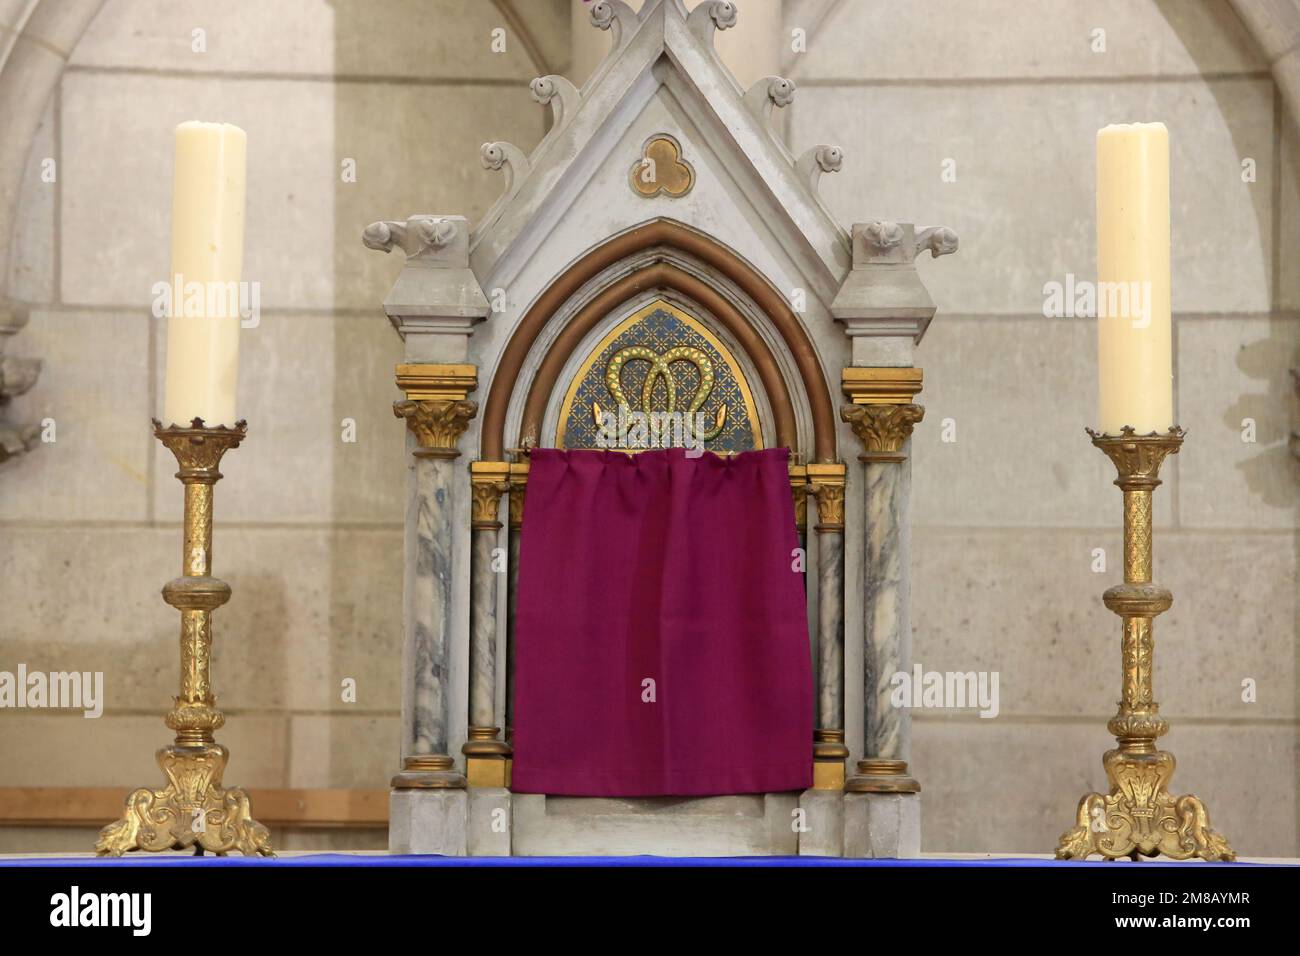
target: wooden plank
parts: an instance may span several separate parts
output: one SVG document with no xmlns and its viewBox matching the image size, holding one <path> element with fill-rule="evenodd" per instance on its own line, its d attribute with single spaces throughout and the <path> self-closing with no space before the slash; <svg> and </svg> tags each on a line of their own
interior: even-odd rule
<svg viewBox="0 0 1300 956">
<path fill-rule="evenodd" d="M 286 826 L 308 828 L 355 827 L 382 827 L 387 826 L 389 791 L 385 789 L 254 789 L 249 790 L 255 819 L 269 826 Z M 128 790 L 118 787 L 0 787 L 0 826 L 57 826 L 104 825 L 120 817 Z"/>
</svg>

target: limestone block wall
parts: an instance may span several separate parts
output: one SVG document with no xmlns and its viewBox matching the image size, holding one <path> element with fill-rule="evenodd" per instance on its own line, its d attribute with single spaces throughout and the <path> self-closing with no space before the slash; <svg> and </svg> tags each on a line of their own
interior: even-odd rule
<svg viewBox="0 0 1300 956">
<path fill-rule="evenodd" d="M 1300 423 L 1289 369 L 1300 365 L 1300 208 L 1297 204 L 1297 141 L 1264 60 L 1226 3 L 980 1 L 954 5 L 840 3 L 790 73 L 799 86 L 791 117 L 793 141 L 842 143 L 845 168 L 821 187 L 838 218 L 893 217 L 952 226 L 962 238 L 959 254 L 922 273 L 940 309 L 916 356 L 925 373 L 925 422 L 914 431 L 913 657 L 928 670 L 1000 672 L 999 716 L 935 709 L 914 711 L 914 770 L 924 787 L 923 851 L 1047 851 L 1068 822 L 1076 795 L 1105 784 L 1099 757 L 1113 743 L 1104 726 L 1120 693 L 1119 620 L 1101 605 L 1101 592 L 1120 579 L 1120 498 L 1111 465 L 1082 432 L 1095 422 L 1095 319 L 1043 317 L 1044 282 L 1095 277 L 1093 135 L 1108 122 L 1163 119 L 1171 133 L 1176 418 L 1190 432 L 1183 452 L 1166 463 L 1156 498 L 1156 580 L 1173 590 L 1174 606 L 1156 622 L 1156 696 L 1173 727 L 1165 742 L 1179 760 L 1175 789 L 1205 798 L 1216 826 L 1243 855 L 1297 853 L 1297 511 L 1300 465 L 1287 451 L 1287 436 Z M 1243 679 L 1257 682 L 1256 702 L 1242 702 Z M 1092 571 L 1096 547 L 1106 550 L 1107 572 Z M 1244 418 L 1256 422 L 1256 442 L 1242 442 Z M 792 23 L 821 7 L 787 7 Z M 1105 29 L 1106 52 L 1093 52 L 1096 28 Z M 1255 182 L 1243 182 L 1242 162 L 1254 160 Z"/>
<path fill-rule="evenodd" d="M 10 294 L 32 303 L 31 320 L 9 349 L 46 362 L 38 387 L 16 401 L 15 419 L 55 419 L 57 439 L 10 463 L 0 478 L 0 669 L 104 671 L 107 705 L 98 721 L 59 711 L 0 711 L 0 786 L 138 786 L 160 777 L 151 752 L 170 738 L 160 719 L 176 690 L 178 617 L 158 591 L 178 570 L 182 500 L 173 458 L 153 439 L 148 420 L 161 409 L 165 323 L 150 317 L 151 286 L 168 272 L 172 127 L 186 118 L 222 119 L 246 128 L 250 145 L 245 278 L 260 283 L 262 321 L 244 332 L 238 409 L 251 428 L 245 445 L 226 457 L 216 495 L 215 571 L 233 586 L 234 599 L 216 615 L 215 690 L 229 721 L 217 737 L 234 751 L 227 782 L 255 787 L 384 788 L 399 762 L 404 427 L 391 413 L 400 341 L 379 306 L 399 265 L 362 247 L 361 229 L 378 216 L 453 211 L 478 219 L 496 197 L 501 179 L 478 164 L 479 144 L 506 135 L 526 149 L 541 139 L 545 113 L 530 97 L 526 81 L 542 71 L 515 36 L 493 54 L 490 31 L 504 23 L 494 5 L 476 0 L 296 0 L 292 3 L 110 0 L 77 46 L 31 152 L 17 224 Z M 91 830 L 0 829 L 0 850 L 88 849 Z M 275 835 L 279 846 L 386 846 L 383 831 Z M 41 160 L 57 161 L 57 182 L 41 182 Z M 342 680 L 356 679 L 356 703 L 342 701 Z M 193 30 L 206 30 L 206 53 L 192 52 Z M 355 161 L 355 183 L 343 180 L 347 160 Z"/>
<path fill-rule="evenodd" d="M 1266 60 L 1224 1 L 976 0 L 944 5 L 785 0 L 785 26 L 808 31 L 808 52 L 777 57 L 799 90 L 783 118 L 791 144 L 838 143 L 847 151 L 842 172 L 822 179 L 822 194 L 840 222 L 894 218 L 955 228 L 962 251 L 922 272 L 940 308 L 916 358 L 926 371 L 926 419 L 914 435 L 914 655 L 926 670 L 999 672 L 999 716 L 921 709 L 915 713 L 913 768 L 924 786 L 924 851 L 1050 851 L 1083 792 L 1103 784 L 1100 760 L 1119 687 L 1118 622 L 1099 599 L 1118 574 L 1120 497 L 1106 459 L 1086 441 L 1096 391 L 1093 321 L 1042 316 L 1044 282 L 1094 277 L 1093 133 L 1110 121 L 1163 118 L 1172 139 L 1176 409 L 1190 436 L 1157 494 L 1156 580 L 1174 590 L 1174 608 L 1158 620 L 1156 694 L 1171 722 L 1179 792 L 1196 791 L 1241 854 L 1297 855 L 1297 502 L 1300 468 L 1285 446 L 1300 418 L 1288 369 L 1300 365 L 1300 137 L 1288 122 Z M 535 74 L 565 71 L 571 18 L 560 0 L 522 22 L 493 0 L 109 1 L 75 49 L 30 152 L 10 257 L 9 296 L 32 304 L 31 322 L 5 349 L 46 361 L 38 386 L 15 402 L 15 420 L 55 419 L 58 436 L 0 470 L 0 669 L 103 670 L 108 704 L 97 722 L 64 712 L 0 711 L 0 786 L 135 786 L 157 778 L 151 750 L 169 739 L 161 718 L 175 689 L 177 619 L 157 593 L 178 561 L 180 489 L 147 421 L 160 408 L 164 324 L 150 317 L 151 286 L 168 272 L 170 129 L 183 118 L 223 119 L 246 127 L 250 146 L 246 278 L 261 283 L 261 325 L 245 331 L 240 399 L 251 437 L 226 459 L 217 493 L 216 572 L 233 584 L 233 601 L 216 614 L 215 690 L 230 720 L 219 736 L 235 751 L 227 780 L 251 787 L 382 788 L 398 763 L 403 429 L 389 411 L 400 344 L 378 306 L 399 265 L 360 246 L 365 223 L 422 212 L 482 216 L 503 184 L 477 162 L 480 142 L 504 138 L 527 150 L 542 137 L 546 117 L 525 86 Z M 93 830 L 0 828 L 0 851 L 85 849 Z M 283 848 L 384 846 L 382 831 L 275 833 Z M 507 28 L 506 51 L 491 52 L 491 30 Z M 357 702 L 340 699 L 346 677 L 357 679 Z M 1243 679 L 1257 682 L 1257 701 L 1242 702 Z M 56 160 L 56 182 L 41 181 L 45 158 Z M 1241 441 L 1244 418 L 1256 422 L 1256 442 Z M 1108 571 L 1093 572 L 1095 548 L 1105 549 Z"/>
</svg>

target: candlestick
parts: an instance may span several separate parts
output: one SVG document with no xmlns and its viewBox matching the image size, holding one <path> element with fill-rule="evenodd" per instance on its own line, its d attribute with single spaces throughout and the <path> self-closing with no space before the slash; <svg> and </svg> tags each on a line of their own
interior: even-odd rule
<svg viewBox="0 0 1300 956">
<path fill-rule="evenodd" d="M 160 851 L 194 846 L 223 855 L 235 848 L 246 855 L 272 856 L 268 829 L 251 818 L 249 796 L 244 790 L 223 788 L 222 777 L 230 753 L 214 740 L 213 734 L 225 721 L 210 687 L 211 613 L 230 599 L 230 585 L 211 576 L 213 494 L 215 482 L 223 477 L 217 468 L 225 452 L 238 446 L 246 435 L 246 422 L 212 427 L 195 418 L 189 426 L 153 424 L 156 437 L 174 454 L 180 467 L 177 476 L 184 485 L 184 534 L 182 575 L 163 586 L 164 601 L 181 612 L 180 656 L 181 666 L 180 692 L 164 722 L 177 733 L 173 744 L 157 751 L 156 758 L 169 783 L 161 789 L 140 788 L 128 794 L 122 819 L 103 828 L 96 846 L 97 854 L 117 856 L 132 850 Z"/>
<path fill-rule="evenodd" d="M 1162 461 L 1181 448 L 1184 432 L 1176 426 L 1164 434 L 1137 435 L 1132 427 L 1124 427 L 1118 436 L 1089 431 L 1093 441 L 1115 464 L 1124 501 L 1124 582 L 1105 591 L 1104 604 L 1123 619 L 1122 655 L 1124 674 L 1121 703 L 1108 727 L 1120 746 L 1105 753 L 1103 763 L 1110 786 L 1109 794 L 1089 793 L 1078 804 L 1076 826 L 1061 836 L 1056 852 L 1058 859 L 1084 859 L 1094 852 L 1110 858 L 1164 855 L 1176 859 L 1235 860 L 1235 854 L 1224 838 L 1209 827 L 1208 812 L 1196 795 L 1173 797 L 1167 788 L 1175 768 L 1174 754 L 1156 749 L 1156 742 L 1169 728 L 1153 698 L 1153 618 L 1171 606 L 1172 593 L 1152 583 L 1152 499 Z"/>
<path fill-rule="evenodd" d="M 234 424 L 240 315 L 239 311 L 244 229 L 246 136 L 243 130 L 228 124 L 186 122 L 176 128 L 172 217 L 171 292 L 163 418 L 170 422 L 186 422 L 198 417 L 212 425 Z"/>
<path fill-rule="evenodd" d="M 1170 288 L 1169 149 L 1167 128 L 1161 123 L 1108 126 L 1097 133 L 1097 291 L 1099 383 L 1099 423 L 1103 433 L 1118 434 L 1123 425 L 1131 425 L 1140 433 L 1165 430 L 1173 423 Z"/>
</svg>

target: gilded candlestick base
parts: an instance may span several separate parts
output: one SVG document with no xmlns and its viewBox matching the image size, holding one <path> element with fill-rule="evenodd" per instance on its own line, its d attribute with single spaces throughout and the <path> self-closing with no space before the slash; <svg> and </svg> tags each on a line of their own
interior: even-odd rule
<svg viewBox="0 0 1300 956">
<path fill-rule="evenodd" d="M 180 612 L 180 691 L 164 721 L 176 734 L 174 743 L 157 751 L 156 758 L 169 783 L 161 789 L 139 788 L 129 793 L 121 819 L 103 828 L 96 846 L 97 854 L 119 856 L 131 850 L 159 851 L 197 847 L 222 855 L 234 849 L 248 855 L 273 856 L 268 829 L 251 818 L 249 795 L 243 790 L 222 787 L 222 778 L 230 753 L 214 741 L 213 733 L 225 723 L 211 687 L 212 612 L 230 599 L 231 587 L 212 575 L 212 512 L 214 483 L 222 477 L 218 467 L 225 452 L 239 446 L 247 432 L 243 420 L 233 427 L 207 426 L 197 417 L 188 426 L 154 424 L 155 435 L 176 457 L 185 494 L 182 575 L 163 586 L 163 599 Z"/>
<path fill-rule="evenodd" d="M 1208 811 L 1195 795 L 1172 796 L 1166 788 L 1175 768 L 1175 757 L 1169 752 L 1132 753 L 1118 748 L 1106 752 L 1103 761 L 1111 789 L 1108 794 L 1091 793 L 1084 796 L 1078 806 L 1076 826 L 1061 836 L 1055 855 L 1060 859 L 1085 859 L 1094 852 L 1110 859 L 1165 856 L 1179 861 L 1196 857 L 1209 861 L 1235 861 L 1235 854 L 1225 839 L 1209 826 Z"/>
<path fill-rule="evenodd" d="M 159 851 L 188 849 L 196 844 L 204 850 L 222 855 L 236 849 L 246 855 L 273 856 L 268 828 L 252 819 L 248 794 L 243 789 L 222 787 L 222 775 L 230 754 L 221 744 L 208 743 L 197 746 L 168 746 L 157 751 L 158 762 L 169 782 L 163 789 L 138 788 L 127 797 L 123 818 L 103 828 L 96 846 L 97 854 L 117 856 L 132 850 Z"/>
<path fill-rule="evenodd" d="M 1167 788 L 1176 766 L 1173 754 L 1156 748 L 1156 741 L 1169 730 L 1153 697 L 1154 618 L 1172 605 L 1172 593 L 1152 583 L 1152 495 L 1159 483 L 1158 472 L 1167 455 L 1179 452 L 1185 433 L 1175 426 L 1165 434 L 1138 435 L 1128 426 L 1117 436 L 1089 432 L 1093 441 L 1115 464 L 1118 474 L 1115 484 L 1124 492 L 1124 582 L 1105 591 L 1104 605 L 1122 618 L 1123 698 L 1107 729 L 1115 736 L 1119 747 L 1105 752 L 1103 763 L 1110 786 L 1109 794 L 1089 793 L 1078 804 L 1075 826 L 1061 836 L 1055 853 L 1059 859 L 1085 859 L 1094 852 L 1108 859 L 1165 856 L 1179 861 L 1196 857 L 1209 861 L 1232 861 L 1236 856 L 1225 839 L 1209 827 L 1208 812 L 1196 795 L 1172 796 Z"/>
</svg>

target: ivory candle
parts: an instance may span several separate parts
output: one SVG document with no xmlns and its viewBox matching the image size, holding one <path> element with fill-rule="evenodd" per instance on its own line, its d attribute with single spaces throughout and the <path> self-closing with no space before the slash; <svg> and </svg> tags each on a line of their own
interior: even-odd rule
<svg viewBox="0 0 1300 956">
<path fill-rule="evenodd" d="M 1163 123 L 1110 125 L 1097 133 L 1097 286 L 1099 386 L 1099 427 L 1103 433 L 1118 435 L 1124 425 L 1131 425 L 1140 434 L 1166 430 L 1173 424 L 1170 283 L 1170 240 L 1168 132 Z"/>
<path fill-rule="evenodd" d="M 245 211 L 246 133 L 230 124 L 184 122 L 176 128 L 172 213 L 171 281 L 171 312 L 168 322 L 163 424 L 189 424 L 196 416 L 209 426 L 234 424 L 240 317 L 239 311 Z"/>
</svg>

